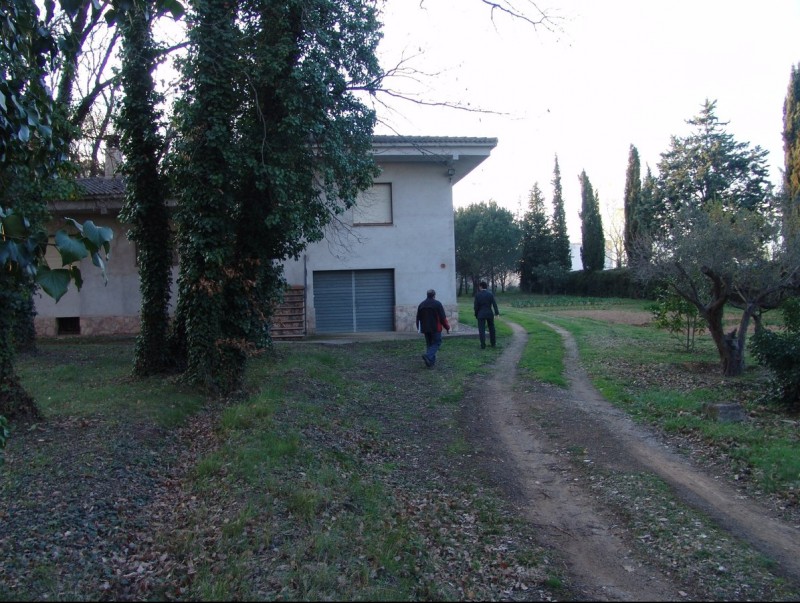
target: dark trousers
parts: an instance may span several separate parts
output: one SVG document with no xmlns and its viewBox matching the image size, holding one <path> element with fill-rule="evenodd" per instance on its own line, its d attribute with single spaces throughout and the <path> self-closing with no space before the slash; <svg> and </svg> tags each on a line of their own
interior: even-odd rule
<svg viewBox="0 0 800 603">
<path fill-rule="evenodd" d="M 436 361 L 436 355 L 442 343 L 442 336 L 441 332 L 425 332 L 426 350 L 426 355 L 431 366 L 434 365 Z"/>
<path fill-rule="evenodd" d="M 490 344 L 493 348 L 496 344 L 496 336 L 494 316 L 486 318 L 477 318 L 480 343 L 483 349 L 485 346 L 485 337 L 487 324 L 489 331 Z"/>
</svg>

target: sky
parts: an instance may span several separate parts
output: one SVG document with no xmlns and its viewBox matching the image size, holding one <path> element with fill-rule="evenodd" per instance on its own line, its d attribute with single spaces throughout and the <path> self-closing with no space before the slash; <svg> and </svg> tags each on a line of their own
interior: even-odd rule
<svg viewBox="0 0 800 603">
<path fill-rule="evenodd" d="M 570 240 L 580 243 L 580 174 L 584 169 L 599 197 L 604 228 L 609 230 L 622 203 L 630 146 L 637 147 L 643 175 L 648 164 L 655 175 L 661 154 L 669 149 L 672 136 L 686 136 L 692 128 L 685 122 L 698 114 L 706 99 L 716 101 L 716 115 L 737 141 L 767 149 L 772 182 L 779 184 L 783 165 L 783 106 L 793 65 L 800 65 L 800 0 L 604 0 L 536 0 L 536 5 L 553 17 L 553 28 L 536 27 L 500 14 L 479 0 L 386 0 L 379 56 L 385 69 L 403 58 L 418 74 L 390 84 L 424 101 L 467 104 L 474 112 L 392 100 L 390 109 L 380 106 L 377 134 L 436 136 L 497 137 L 499 143 L 487 160 L 453 188 L 455 208 L 492 200 L 516 214 L 525 209 L 531 187 L 538 182 L 551 214 L 553 167 L 558 155 Z M 534 15 L 531 0 L 513 0 L 516 5 Z"/>
</svg>

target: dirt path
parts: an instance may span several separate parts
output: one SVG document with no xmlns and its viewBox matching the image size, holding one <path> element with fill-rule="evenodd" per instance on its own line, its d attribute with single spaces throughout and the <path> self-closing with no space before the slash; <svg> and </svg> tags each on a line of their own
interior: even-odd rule
<svg viewBox="0 0 800 603">
<path fill-rule="evenodd" d="M 800 532 L 771 518 L 769 512 L 693 467 L 684 459 L 671 452 L 601 397 L 580 367 L 575 343 L 569 333 L 553 325 L 548 325 L 562 335 L 567 351 L 566 360 L 569 389 L 567 395 L 548 395 L 546 390 L 533 395 L 515 385 L 516 368 L 527 340 L 527 335 L 520 325 L 509 323 L 515 334 L 498 358 L 483 401 L 483 413 L 510 460 L 520 493 L 526 504 L 528 519 L 541 527 L 544 541 L 561 552 L 571 574 L 587 599 L 633 601 L 686 599 L 692 596 L 645 560 L 635 558 L 624 532 L 611 513 L 606 513 L 593 497 L 589 488 L 576 477 L 562 451 L 565 447 L 578 446 L 586 450 L 586 456 L 603 467 L 625 471 L 647 471 L 658 475 L 672 487 L 677 497 L 705 513 L 736 537 L 743 539 L 776 563 L 786 577 L 800 581 Z"/>
</svg>

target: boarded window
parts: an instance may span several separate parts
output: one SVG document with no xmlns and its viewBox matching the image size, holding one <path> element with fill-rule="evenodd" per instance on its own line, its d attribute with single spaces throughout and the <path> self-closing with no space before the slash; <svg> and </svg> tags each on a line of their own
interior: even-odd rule
<svg viewBox="0 0 800 603">
<path fill-rule="evenodd" d="M 353 221 L 354 225 L 385 225 L 392 224 L 392 189 L 390 183 L 377 183 L 359 195 L 353 210 Z"/>
</svg>

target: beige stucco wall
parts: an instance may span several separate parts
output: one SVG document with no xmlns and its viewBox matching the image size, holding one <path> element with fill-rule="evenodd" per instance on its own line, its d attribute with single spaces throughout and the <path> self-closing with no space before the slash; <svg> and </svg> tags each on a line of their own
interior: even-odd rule
<svg viewBox="0 0 800 603">
<path fill-rule="evenodd" d="M 114 214 L 96 215 L 70 213 L 66 216 L 82 222 L 90 219 L 99 226 L 110 226 L 114 232 L 110 256 L 106 263 L 107 285 L 103 280 L 100 270 L 94 266 L 89 258 L 82 260 L 79 266 L 83 280 L 80 292 L 71 282 L 68 292 L 57 302 L 40 291 L 35 299 L 36 313 L 35 322 L 37 334 L 44 336 L 57 335 L 57 319 L 65 317 L 80 317 L 81 335 L 104 334 L 132 334 L 138 332 L 141 301 L 138 273 L 135 258 L 135 247 L 126 236 L 124 227 L 118 223 Z M 48 227 L 51 233 L 60 228 L 69 229 L 62 220 L 56 220 Z M 48 260 L 52 268 L 61 267 L 57 262 L 57 253 L 49 252 Z M 176 297 L 176 286 L 177 268 L 173 268 L 173 284 L 172 305 Z"/>
<path fill-rule="evenodd" d="M 393 269 L 395 281 L 395 329 L 399 331 L 414 331 L 417 305 L 425 299 L 428 288 L 436 289 L 438 300 L 442 302 L 452 323 L 457 324 L 457 310 L 452 187 L 445 167 L 436 163 L 391 163 L 382 165 L 383 170 L 376 183 L 392 183 L 392 203 L 393 223 L 388 225 L 349 227 L 351 232 L 341 226 L 324 241 L 310 245 L 301 259 L 285 264 L 285 273 L 289 284 L 306 286 L 307 328 L 309 333 L 315 332 L 313 271 L 337 270 Z M 352 217 L 348 211 L 342 218 L 343 224 L 352 225 Z"/>
</svg>

